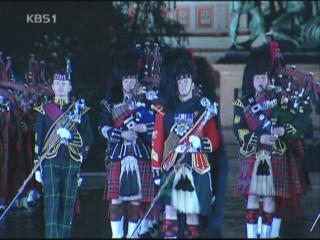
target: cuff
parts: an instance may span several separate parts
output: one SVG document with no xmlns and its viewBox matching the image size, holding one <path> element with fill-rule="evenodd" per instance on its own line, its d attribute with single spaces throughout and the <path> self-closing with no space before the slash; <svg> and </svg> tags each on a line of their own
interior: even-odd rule
<svg viewBox="0 0 320 240">
<path fill-rule="evenodd" d="M 147 129 L 147 134 L 152 135 L 154 128 L 154 122 L 150 122 L 152 123 L 146 123 Z"/>
<path fill-rule="evenodd" d="M 247 144 L 245 145 L 252 145 L 256 146 L 260 141 L 260 138 L 262 134 L 260 133 L 253 132 L 253 133 L 245 135 L 244 140 Z"/>
<path fill-rule="evenodd" d="M 121 130 L 117 128 L 112 128 L 108 130 L 108 132 L 109 140 L 113 142 L 120 142 L 121 140 L 121 136 L 122 130 Z"/>
<path fill-rule="evenodd" d="M 288 135 L 292 135 L 296 134 L 297 130 L 292 124 L 287 123 L 284 127 L 285 131 L 285 135 L 287 136 Z"/>
<path fill-rule="evenodd" d="M 212 149 L 212 144 L 209 138 L 205 137 L 204 138 L 200 138 L 201 143 L 200 152 L 212 152 L 213 148 Z"/>
</svg>

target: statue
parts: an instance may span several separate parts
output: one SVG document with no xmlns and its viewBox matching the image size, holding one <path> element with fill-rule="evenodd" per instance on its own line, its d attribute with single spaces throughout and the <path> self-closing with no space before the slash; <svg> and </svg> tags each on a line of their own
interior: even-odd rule
<svg viewBox="0 0 320 240">
<path fill-rule="evenodd" d="M 240 49 L 238 48 L 250 49 L 253 41 L 260 36 L 263 44 L 268 42 L 265 35 L 265 28 L 273 36 L 276 41 L 290 43 L 288 44 L 282 44 L 282 47 L 291 49 L 319 49 L 320 45 L 320 26 L 319 5 L 318 1 L 312 0 L 314 1 L 273 1 L 267 2 L 264 10 L 261 9 L 261 1 L 231 1 L 231 14 L 230 33 L 232 44 L 230 49 Z M 249 24 L 250 36 L 248 40 L 241 43 L 237 43 L 237 33 L 239 25 L 239 20 L 242 13 L 248 14 L 250 20 Z"/>
<path fill-rule="evenodd" d="M 274 37 L 275 40 L 280 41 L 285 41 L 291 43 L 295 49 L 301 50 L 302 48 L 308 49 L 312 49 L 316 48 L 320 46 L 320 22 L 319 11 L 317 1 L 282 1 L 281 6 L 283 13 L 277 18 L 273 20 L 270 27 L 270 31 Z"/>
<path fill-rule="evenodd" d="M 262 12 L 260 8 L 260 1 L 231 1 L 231 14 L 232 16 L 230 26 L 230 33 L 232 40 L 232 45 L 230 49 L 238 49 L 240 45 L 246 49 L 250 49 L 252 43 L 257 37 L 261 36 L 263 44 L 268 42 L 265 35 L 265 25 L 263 16 Z M 246 41 L 241 43 L 237 43 L 237 32 L 239 24 L 240 15 L 244 13 L 249 14 L 251 18 L 249 25 L 250 34 L 250 38 Z"/>
</svg>

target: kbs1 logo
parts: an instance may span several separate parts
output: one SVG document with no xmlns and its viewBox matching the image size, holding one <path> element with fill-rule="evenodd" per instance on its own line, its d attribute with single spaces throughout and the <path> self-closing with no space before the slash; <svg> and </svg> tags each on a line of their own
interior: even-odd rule
<svg viewBox="0 0 320 240">
<path fill-rule="evenodd" d="M 38 24 L 45 24 L 56 23 L 56 14 L 51 14 L 53 15 L 47 14 L 41 14 L 35 13 L 37 14 L 28 14 L 26 15 L 26 19 L 27 23 Z"/>
</svg>

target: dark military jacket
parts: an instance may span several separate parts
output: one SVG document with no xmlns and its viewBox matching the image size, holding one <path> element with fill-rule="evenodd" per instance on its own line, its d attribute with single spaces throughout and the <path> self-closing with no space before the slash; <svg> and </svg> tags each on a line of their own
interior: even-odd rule
<svg viewBox="0 0 320 240">
<path fill-rule="evenodd" d="M 93 139 L 89 116 L 88 115 L 89 108 L 85 106 L 85 108 L 81 110 L 81 119 L 80 123 L 75 123 L 71 128 L 72 139 L 67 146 L 62 144 L 58 140 L 49 147 L 50 149 L 47 153 L 45 157 L 47 159 L 52 159 L 58 156 L 61 148 L 67 148 L 71 159 L 75 161 L 82 162 L 83 158 L 83 153 L 84 147 L 88 146 L 92 143 Z M 71 113 L 74 108 L 74 103 L 69 103 L 54 101 L 50 101 L 34 108 L 37 113 L 37 117 L 35 129 L 35 159 L 38 160 L 42 153 L 42 150 L 46 141 L 46 137 L 48 137 L 48 132 L 54 129 L 54 123 L 62 114 L 71 109 Z"/>
<path fill-rule="evenodd" d="M 118 161 L 129 155 L 135 157 L 139 160 L 150 161 L 151 142 L 152 132 L 154 127 L 155 113 L 148 106 L 145 101 L 136 100 L 133 98 L 129 98 L 120 103 L 114 104 L 108 102 L 104 102 L 104 107 L 100 117 L 99 130 L 106 126 L 107 130 L 107 138 L 109 146 L 108 149 L 108 160 L 114 161 Z M 144 123 L 147 127 L 147 131 L 144 133 L 138 133 L 138 139 L 134 142 L 125 140 L 121 136 L 121 132 L 130 130 L 135 125 L 135 124 Z M 128 101 L 130 105 L 128 108 Z"/>
<path fill-rule="evenodd" d="M 255 97 L 251 96 L 247 96 L 242 98 L 238 98 L 234 103 L 234 113 L 233 132 L 236 138 L 240 145 L 240 155 L 247 157 L 254 155 L 261 146 L 260 139 L 261 135 L 266 134 L 270 134 L 270 126 L 278 127 L 282 126 L 286 128 L 286 127 L 278 114 L 276 114 L 278 106 L 276 104 L 274 107 L 262 110 L 256 111 L 256 106 L 272 100 L 269 95 L 265 94 L 260 96 L 256 99 Z M 281 155 L 285 154 L 287 148 L 284 142 L 284 138 L 289 134 L 286 130 L 285 137 L 279 137 L 276 141 L 272 148 L 274 152 Z"/>
</svg>

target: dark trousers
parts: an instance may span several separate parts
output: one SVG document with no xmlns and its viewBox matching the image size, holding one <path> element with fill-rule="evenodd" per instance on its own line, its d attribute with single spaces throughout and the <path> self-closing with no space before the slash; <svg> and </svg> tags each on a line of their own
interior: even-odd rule
<svg viewBox="0 0 320 240">
<path fill-rule="evenodd" d="M 44 204 L 45 230 L 46 238 L 69 238 L 71 234 L 72 219 L 73 215 L 77 189 L 77 181 L 81 163 L 73 160 L 69 156 L 67 148 L 61 145 L 57 157 L 50 159 L 45 159 L 43 164 Z"/>
</svg>

